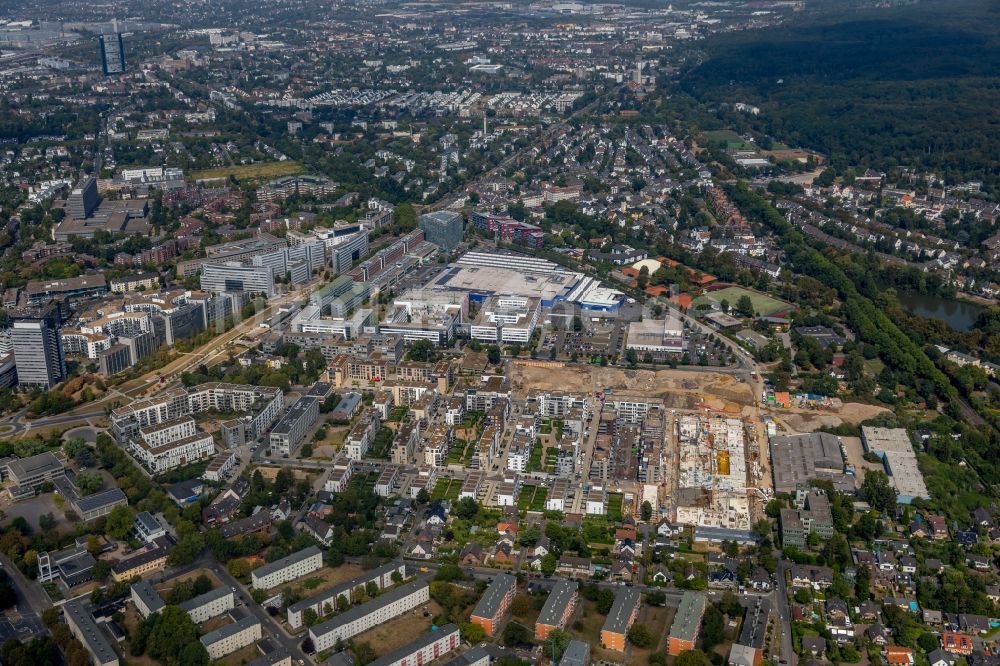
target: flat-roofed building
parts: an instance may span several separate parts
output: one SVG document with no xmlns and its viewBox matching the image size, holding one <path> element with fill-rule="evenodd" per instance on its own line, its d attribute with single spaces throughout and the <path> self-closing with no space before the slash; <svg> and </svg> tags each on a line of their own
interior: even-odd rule
<svg viewBox="0 0 1000 666">
<path fill-rule="evenodd" d="M 617 591 L 612 607 L 601 630 L 600 638 L 602 647 L 624 653 L 627 632 L 637 618 L 641 600 L 641 596 L 638 590 L 628 588 L 624 588 Z"/>
<path fill-rule="evenodd" d="M 233 609 L 235 605 L 235 595 L 231 588 L 223 586 L 209 591 L 180 604 L 179 608 L 187 613 L 194 623 L 198 624 Z"/>
<path fill-rule="evenodd" d="M 231 624 L 226 625 L 201 637 L 200 640 L 211 659 L 216 660 L 262 639 L 261 622 L 251 614 Z"/>
<path fill-rule="evenodd" d="M 702 619 L 707 606 L 707 599 L 705 593 L 687 590 L 683 595 L 669 632 L 668 643 L 668 654 L 676 656 L 685 651 L 695 648 Z"/>
<path fill-rule="evenodd" d="M 30 488 L 35 488 L 52 479 L 63 476 L 65 472 L 63 465 L 55 455 L 50 452 L 46 452 L 37 455 L 18 459 L 12 459 L 7 462 L 3 474 L 4 478 L 10 479 L 14 485 Z"/>
<path fill-rule="evenodd" d="M 147 511 L 143 511 L 136 514 L 134 528 L 134 532 L 137 538 L 142 542 L 146 544 L 151 543 L 160 538 L 166 536 L 166 530 L 156 519 L 152 514 Z"/>
<path fill-rule="evenodd" d="M 63 607 L 64 615 L 72 635 L 78 639 L 90 655 L 93 666 L 118 666 L 119 662 L 118 656 L 105 636 L 97 626 L 88 603 L 81 599 L 75 599 L 66 603 Z"/>
<path fill-rule="evenodd" d="M 162 473 L 189 464 L 207 459 L 215 453 L 214 437 L 209 433 L 197 433 L 161 444 L 150 444 L 143 440 L 132 440 L 130 450 L 135 458 L 154 474 Z"/>
<path fill-rule="evenodd" d="M 311 427 L 315 424 L 319 414 L 319 408 L 320 398 L 313 396 L 304 395 L 297 400 L 271 431 L 269 440 L 272 453 L 276 455 L 290 456 L 296 450 Z"/>
<path fill-rule="evenodd" d="M 590 666 L 590 647 L 589 643 L 574 639 L 569 641 L 558 666 Z"/>
<path fill-rule="evenodd" d="M 359 606 L 355 606 L 324 623 L 310 628 L 309 633 L 316 650 L 320 652 L 330 649 L 339 641 L 345 641 L 371 628 L 389 621 L 429 601 L 429 588 L 426 580 L 418 580 L 400 586 L 381 595 Z"/>
<path fill-rule="evenodd" d="M 109 514 L 115 506 L 128 504 L 127 496 L 118 488 L 113 488 L 87 496 L 72 500 L 77 512 L 84 522 Z"/>
<path fill-rule="evenodd" d="M 487 588 L 472 613 L 470 621 L 482 627 L 488 636 L 493 636 L 514 598 L 516 591 L 516 579 L 509 574 L 499 573 L 493 580 Z"/>
<path fill-rule="evenodd" d="M 854 477 L 845 474 L 843 456 L 839 439 L 830 433 L 814 432 L 815 433 L 770 437 L 769 444 L 775 492 L 786 493 L 794 493 L 799 486 L 807 486 L 814 480 L 830 480 L 838 490 L 854 492 Z"/>
<path fill-rule="evenodd" d="M 323 565 L 322 553 L 318 547 L 311 546 L 256 569 L 251 574 L 251 584 L 254 589 L 269 589 L 313 572 L 319 570 Z"/>
<path fill-rule="evenodd" d="M 535 639 L 543 641 L 548 638 L 549 634 L 556 629 L 563 630 L 574 610 L 578 595 L 576 582 L 565 580 L 557 580 L 551 589 L 536 621 L 535 628 Z"/>
<path fill-rule="evenodd" d="M 470 335 L 473 339 L 487 342 L 518 343 L 524 344 L 530 341 L 541 314 L 541 307 L 539 298 L 508 295 L 504 296 L 491 296 L 483 305 L 476 319 L 470 326 Z"/>
</svg>

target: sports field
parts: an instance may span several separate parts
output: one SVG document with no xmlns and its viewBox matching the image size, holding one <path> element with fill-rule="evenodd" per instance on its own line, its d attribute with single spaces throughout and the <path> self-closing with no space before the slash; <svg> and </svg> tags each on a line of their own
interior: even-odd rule
<svg viewBox="0 0 1000 666">
<path fill-rule="evenodd" d="M 792 305 L 781 300 L 736 286 L 732 286 L 719 290 L 708 292 L 697 298 L 693 304 L 696 308 L 700 302 L 714 301 L 720 304 L 722 300 L 727 300 L 731 308 L 735 308 L 737 303 L 743 295 L 749 296 L 753 305 L 755 312 L 762 316 L 768 316 L 792 309 Z"/>
</svg>

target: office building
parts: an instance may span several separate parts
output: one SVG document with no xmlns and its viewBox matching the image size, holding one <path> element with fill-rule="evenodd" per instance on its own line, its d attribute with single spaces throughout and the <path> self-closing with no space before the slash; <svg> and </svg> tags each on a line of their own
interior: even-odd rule
<svg viewBox="0 0 1000 666">
<path fill-rule="evenodd" d="M 19 386 L 49 389 L 66 379 L 66 367 L 60 332 L 60 320 L 56 308 L 49 308 L 36 316 L 15 318 L 11 332 L 11 340 L 13 345 L 18 382 Z"/>
<path fill-rule="evenodd" d="M 507 610 L 512 602 L 516 592 L 516 579 L 509 574 L 501 573 L 496 576 L 487 588 L 473 611 L 470 619 L 472 623 L 483 627 L 486 635 L 493 636 Z"/>
<path fill-rule="evenodd" d="M 432 630 L 414 641 L 370 663 L 369 666 L 416 666 L 431 663 L 459 647 L 460 643 L 460 633 L 457 625 L 449 624 Z"/>
<path fill-rule="evenodd" d="M 226 293 L 241 292 L 271 298 L 276 294 L 273 271 L 263 270 L 259 266 L 247 265 L 233 261 L 220 263 L 207 263 L 202 266 L 202 274 L 200 280 L 201 289 L 213 293 Z"/>
<path fill-rule="evenodd" d="M 676 656 L 685 651 L 694 649 L 697 639 L 702 619 L 707 606 L 707 599 L 705 593 L 687 590 L 683 595 L 669 632 L 668 645 L 668 655 Z"/>
<path fill-rule="evenodd" d="M 304 549 L 258 568 L 251 573 L 251 584 L 254 589 L 270 589 L 318 570 L 323 566 L 322 552 L 315 545 Z"/>
<path fill-rule="evenodd" d="M 46 482 L 64 475 L 64 467 L 57 457 L 49 451 L 37 455 L 19 459 L 12 459 L 6 462 L 2 470 L 4 479 L 9 479 L 14 485 L 34 489 Z"/>
<path fill-rule="evenodd" d="M 180 604 L 180 609 L 186 612 L 194 623 L 198 624 L 233 609 L 235 605 L 235 595 L 231 588 L 223 586 L 209 591 Z"/>
<path fill-rule="evenodd" d="M 564 629 L 574 609 L 578 595 L 577 590 L 578 586 L 575 582 L 567 580 L 558 580 L 551 589 L 536 621 L 535 630 L 535 639 L 543 642 L 553 630 Z"/>
<path fill-rule="evenodd" d="M 320 398 L 313 396 L 301 396 L 292 406 L 271 431 L 269 439 L 272 455 L 291 456 L 308 432 L 318 420 Z"/>
<path fill-rule="evenodd" d="M 210 659 L 216 660 L 262 639 L 261 622 L 251 614 L 231 624 L 226 625 L 201 637 L 200 640 L 208 653 Z"/>
<path fill-rule="evenodd" d="M 123 37 L 121 33 L 116 31 L 109 35 L 103 34 L 99 35 L 99 43 L 101 63 L 103 74 L 107 76 L 122 74 L 126 71 Z"/>
<path fill-rule="evenodd" d="M 327 247 L 331 257 L 331 267 L 336 274 L 343 274 L 351 270 L 354 264 L 362 260 L 369 253 L 369 239 L 367 231 L 363 230 L 342 238 L 338 238 L 337 244 Z"/>
<path fill-rule="evenodd" d="M 463 238 L 463 218 L 461 214 L 453 211 L 436 211 L 421 215 L 419 219 L 419 225 L 424 231 L 426 241 L 433 243 L 443 250 L 450 251 L 455 249 Z"/>
<path fill-rule="evenodd" d="M 540 299 L 536 298 L 507 295 L 505 296 L 493 296 L 487 299 L 474 322 L 470 325 L 470 337 L 475 340 L 493 343 L 518 343 L 525 344 L 529 342 L 541 315 Z"/>
<path fill-rule="evenodd" d="M 120 489 L 116 487 L 84 497 L 72 499 L 72 502 L 79 516 L 84 522 L 106 515 L 112 511 L 115 506 L 128 504 L 127 495 Z"/>
<path fill-rule="evenodd" d="M 345 641 L 367 630 L 391 620 L 429 601 L 429 588 L 426 580 L 419 580 L 399 586 L 359 606 L 355 606 L 336 616 L 324 623 L 310 628 L 309 634 L 318 653 L 330 649 L 340 641 Z"/>
<path fill-rule="evenodd" d="M 602 628 L 600 638 L 602 647 L 620 652 L 625 652 L 625 642 L 628 631 L 637 618 L 640 606 L 641 596 L 638 590 L 627 588 L 621 588 L 617 592 L 611 609 Z"/>
<path fill-rule="evenodd" d="M 109 377 L 129 369 L 133 364 L 131 358 L 129 347 L 125 345 L 117 343 L 102 351 L 97 354 L 100 375 Z"/>
<path fill-rule="evenodd" d="M 66 218 L 82 220 L 90 217 L 101 202 L 97 187 L 96 177 L 88 177 L 81 180 L 77 186 L 72 189 L 67 199 L 65 208 Z"/>
<path fill-rule="evenodd" d="M 73 636 L 77 638 L 91 656 L 93 666 L 118 666 L 119 662 L 117 654 L 95 621 L 89 604 L 84 599 L 75 599 L 66 603 L 63 607 L 64 615 L 68 626 Z"/>
</svg>

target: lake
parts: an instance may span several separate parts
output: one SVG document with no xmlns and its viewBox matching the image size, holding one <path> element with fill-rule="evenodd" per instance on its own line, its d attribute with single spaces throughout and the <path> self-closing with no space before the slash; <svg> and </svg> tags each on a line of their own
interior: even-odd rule
<svg viewBox="0 0 1000 666">
<path fill-rule="evenodd" d="M 898 297 L 901 306 L 913 314 L 927 318 L 934 318 L 943 320 L 953 329 L 959 331 L 968 331 L 972 329 L 980 313 L 984 308 L 980 305 L 966 301 L 954 299 L 946 299 L 938 296 L 921 294 L 914 292 L 901 292 Z"/>
</svg>

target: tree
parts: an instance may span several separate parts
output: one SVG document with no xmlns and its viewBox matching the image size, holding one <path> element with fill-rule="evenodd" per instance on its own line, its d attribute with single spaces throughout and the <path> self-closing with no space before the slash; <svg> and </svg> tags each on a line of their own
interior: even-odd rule
<svg viewBox="0 0 1000 666">
<path fill-rule="evenodd" d="M 705 650 L 709 652 L 717 645 L 725 640 L 725 621 L 723 613 L 714 604 L 710 604 L 706 609 L 703 620 L 702 638 L 704 643 Z"/>
<path fill-rule="evenodd" d="M 558 563 L 557 559 L 554 554 L 548 553 L 542 558 L 541 567 L 542 573 L 546 575 L 552 575 L 556 570 Z"/>
<path fill-rule="evenodd" d="M 551 631 L 546 639 L 543 652 L 552 659 L 551 664 L 559 663 L 570 641 L 570 637 L 567 633 L 560 629 L 555 629 Z"/>
<path fill-rule="evenodd" d="M 509 621 L 503 632 L 502 638 L 505 646 L 512 647 L 523 644 L 529 643 L 531 638 L 531 633 L 527 628 L 520 624 Z"/>
<path fill-rule="evenodd" d="M 101 490 L 104 485 L 103 479 L 99 473 L 82 472 L 76 476 L 75 482 L 81 493 L 85 496 L 93 494 Z"/>
<path fill-rule="evenodd" d="M 487 354 L 488 358 L 488 362 L 492 365 L 496 365 L 500 363 L 501 357 L 501 352 L 499 347 L 495 345 L 491 345 L 488 349 Z"/>
<path fill-rule="evenodd" d="M 860 491 L 861 495 L 868 503 L 873 508 L 882 513 L 888 513 L 895 508 L 897 494 L 885 473 L 879 470 L 867 470 Z"/>
<path fill-rule="evenodd" d="M 303 623 L 307 626 L 312 626 L 318 621 L 319 617 L 318 613 L 312 608 L 307 608 L 302 612 L 302 617 Z"/>
<path fill-rule="evenodd" d="M 711 666 L 711 663 L 705 653 L 699 650 L 688 650 L 680 653 L 674 662 L 675 666 Z"/>
<path fill-rule="evenodd" d="M 647 603 L 652 606 L 664 606 L 666 603 L 666 594 L 661 591 L 655 591 L 648 594 L 646 598 Z"/>
<path fill-rule="evenodd" d="M 205 647 L 198 641 L 194 641 L 184 646 L 179 656 L 179 666 L 207 666 L 209 662 L 209 656 Z"/>
<path fill-rule="evenodd" d="M 460 623 L 460 634 L 462 639 L 474 645 L 482 641 L 485 637 L 485 629 L 480 625 L 469 622 Z"/>
<path fill-rule="evenodd" d="M 647 500 L 642 503 L 640 511 L 641 515 L 642 522 L 648 522 L 651 520 L 653 511 L 651 503 Z"/>
<path fill-rule="evenodd" d="M 752 301 L 749 295 L 745 294 L 738 299 L 736 306 L 737 312 L 744 316 L 749 317 L 754 316 L 754 309 Z"/>
<path fill-rule="evenodd" d="M 105 531 L 108 536 L 119 540 L 124 539 L 131 533 L 134 525 L 134 513 L 130 506 L 124 505 L 116 505 L 108 515 L 106 520 Z"/>
<path fill-rule="evenodd" d="M 520 617 L 527 616 L 534 608 L 534 603 L 531 597 L 525 594 L 517 594 L 511 603 L 511 611 L 513 615 Z"/>
<path fill-rule="evenodd" d="M 377 657 L 377 653 L 369 642 L 362 642 L 360 643 L 356 643 L 351 646 L 351 650 L 353 653 L 359 666 L 365 666 L 374 661 Z"/>
<path fill-rule="evenodd" d="M 44 532 L 48 532 L 56 528 L 57 522 L 52 513 L 46 513 L 39 516 L 38 524 L 40 529 Z"/>
<path fill-rule="evenodd" d="M 416 501 L 421 504 L 427 504 L 430 500 L 430 495 L 426 489 L 427 488 L 421 488 L 418 492 L 416 497 Z"/>
<path fill-rule="evenodd" d="M 479 504 L 473 497 L 463 497 L 454 505 L 453 512 L 456 517 L 465 520 L 470 520 L 476 516 L 479 510 Z"/>
<path fill-rule="evenodd" d="M 638 623 L 634 623 L 629 629 L 627 635 L 628 640 L 634 645 L 640 648 L 649 648 L 653 646 L 655 642 L 654 638 L 649 630 L 645 625 Z"/>
<path fill-rule="evenodd" d="M 408 356 L 410 360 L 421 362 L 432 362 L 435 358 L 435 354 L 434 347 L 430 340 L 420 339 L 411 344 Z"/>
</svg>

